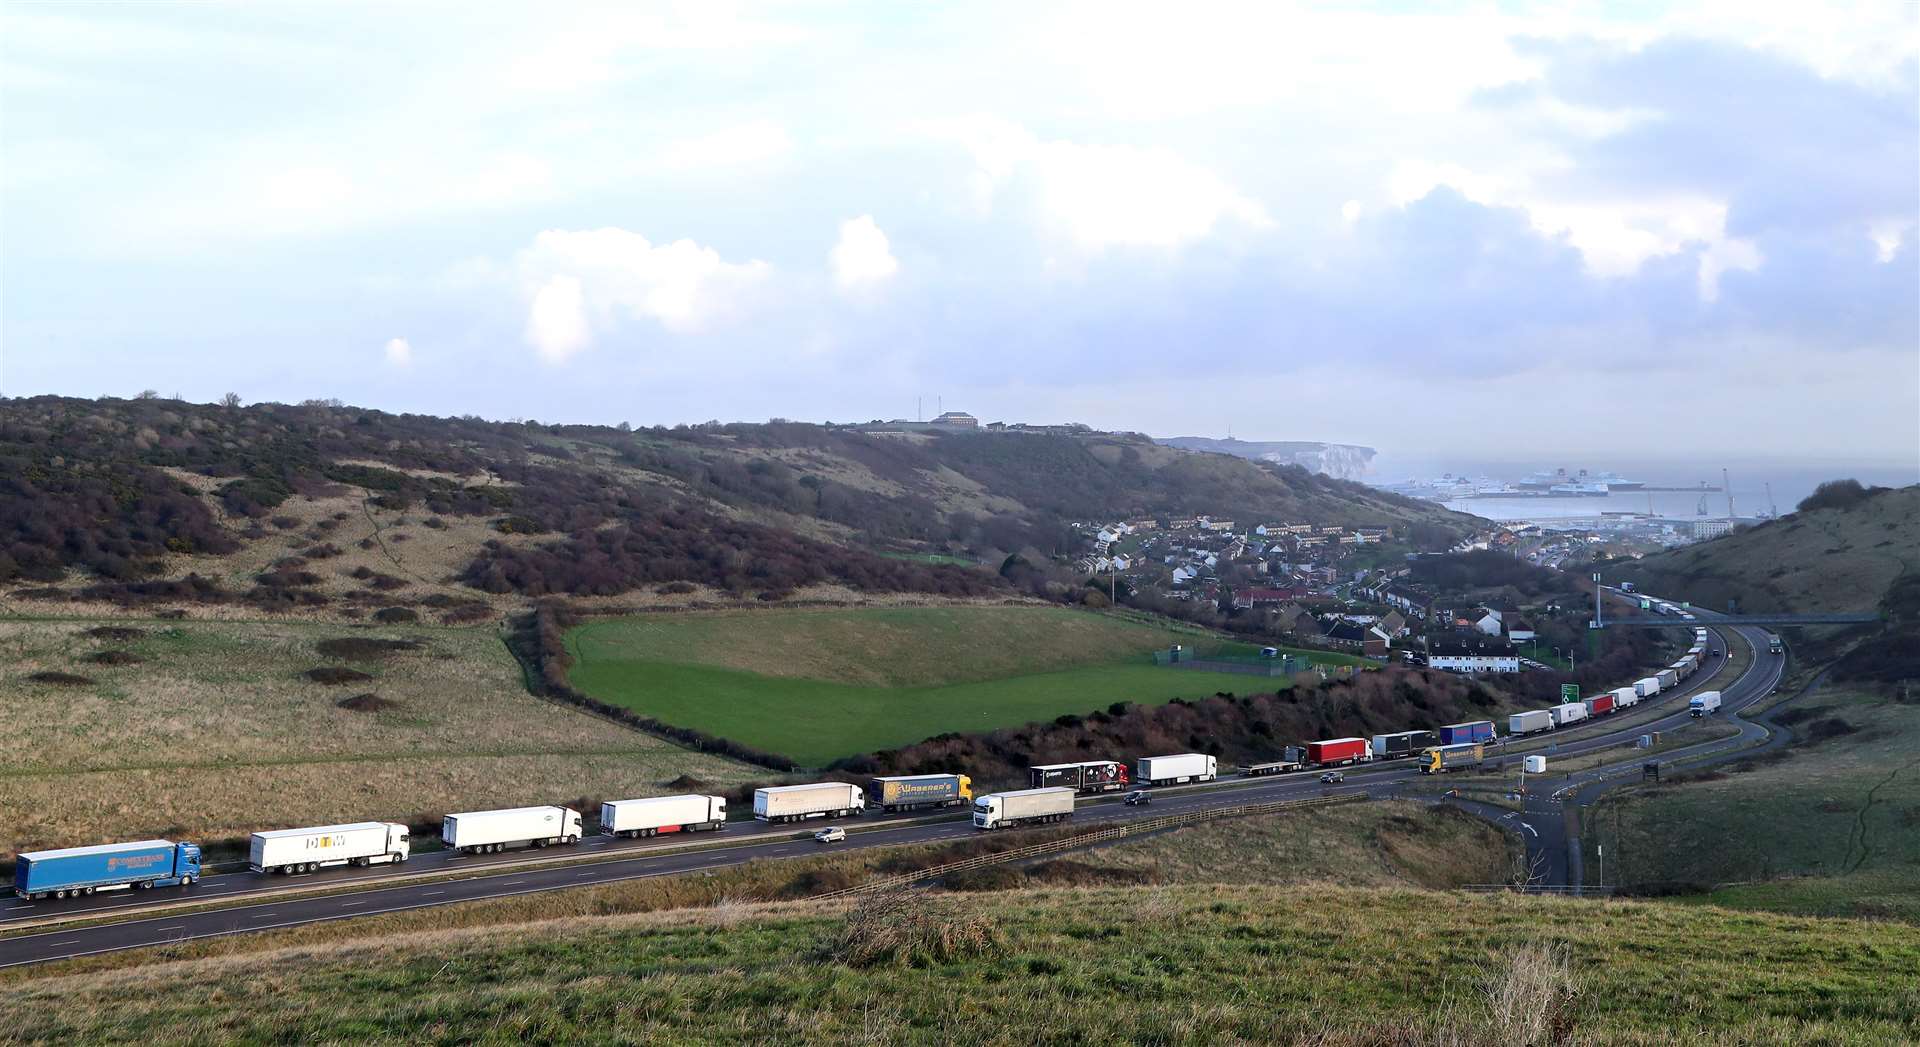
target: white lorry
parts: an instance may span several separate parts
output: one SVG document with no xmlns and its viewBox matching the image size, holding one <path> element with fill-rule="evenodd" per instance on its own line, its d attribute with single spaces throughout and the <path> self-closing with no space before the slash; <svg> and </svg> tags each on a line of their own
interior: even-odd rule
<svg viewBox="0 0 1920 1047">
<path fill-rule="evenodd" d="M 696 794 L 681 794 L 647 798 L 604 801 L 600 813 L 600 834 L 618 837 L 652 837 L 660 834 L 722 829 L 727 818 L 726 799 L 719 796 Z"/>
<path fill-rule="evenodd" d="M 1612 693 L 1615 697 L 1616 708 L 1628 708 L 1638 704 L 1642 699 L 1639 691 L 1632 687 L 1616 688 Z"/>
<path fill-rule="evenodd" d="M 1678 684 L 1679 674 L 1674 668 L 1669 668 L 1660 671 L 1657 676 L 1661 691 L 1670 690 Z"/>
<path fill-rule="evenodd" d="M 527 845 L 540 848 L 552 844 L 575 844 L 582 836 L 582 819 L 580 813 L 569 808 L 554 806 L 531 807 L 450 814 L 443 818 L 442 838 L 447 847 L 465 854 L 499 852 L 510 846 Z"/>
<path fill-rule="evenodd" d="M 1562 727 L 1588 719 L 1588 708 L 1584 702 L 1572 702 L 1556 705 L 1550 712 L 1556 727 Z"/>
<path fill-rule="evenodd" d="M 325 867 L 350 864 L 358 866 L 404 862 L 410 856 L 410 833 L 407 825 L 382 822 L 365 822 L 258 832 L 250 836 L 249 869 L 259 873 L 310 873 Z"/>
<path fill-rule="evenodd" d="M 1662 689 L 1661 681 L 1656 677 L 1647 677 L 1634 682 L 1633 688 L 1642 699 L 1657 695 Z"/>
<path fill-rule="evenodd" d="M 1216 757 L 1204 754 L 1191 753 L 1163 756 L 1141 757 L 1136 759 L 1135 786 L 1152 786 L 1210 781 L 1215 777 L 1217 770 Z"/>
<path fill-rule="evenodd" d="M 839 782 L 823 782 L 756 789 L 754 796 L 754 818 L 772 823 L 793 822 L 815 817 L 843 817 L 861 813 L 866 807 L 866 797 L 860 786 Z"/>
<path fill-rule="evenodd" d="M 1689 702 L 1689 711 L 1691 716 L 1698 718 L 1708 716 L 1717 711 L 1721 706 L 1721 691 L 1706 691 L 1692 697 Z"/>
<path fill-rule="evenodd" d="M 1552 730 L 1559 724 L 1553 710 L 1536 710 L 1509 715 L 1509 734 L 1519 736 Z"/>
<path fill-rule="evenodd" d="M 976 799 L 973 808 L 973 823 L 976 829 L 988 830 L 1064 820 L 1074 812 L 1075 790 L 1055 787 L 987 794 Z"/>
</svg>

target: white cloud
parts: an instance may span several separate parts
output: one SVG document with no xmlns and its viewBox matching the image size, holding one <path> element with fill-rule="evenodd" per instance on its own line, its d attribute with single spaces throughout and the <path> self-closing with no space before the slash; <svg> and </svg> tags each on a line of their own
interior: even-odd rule
<svg viewBox="0 0 1920 1047">
<path fill-rule="evenodd" d="M 899 263 L 891 252 L 889 240 L 869 214 L 841 223 L 838 240 L 828 256 L 836 284 L 843 290 L 856 290 L 886 281 L 898 271 Z"/>
<path fill-rule="evenodd" d="M 616 330 L 624 320 L 652 320 L 670 333 L 695 333 L 745 307 L 752 293 L 770 271 L 766 262 L 728 263 L 715 250 L 685 239 L 655 246 L 640 234 L 610 226 L 595 230 L 550 230 L 540 233 L 517 260 L 523 290 L 530 304 L 524 337 L 547 360 L 560 363 L 593 343 L 599 335 Z"/>
<path fill-rule="evenodd" d="M 1896 220 L 1876 223 L 1868 229 L 1868 236 L 1875 246 L 1876 262 L 1889 263 L 1897 256 L 1901 246 L 1915 223 L 1910 220 Z"/>
<path fill-rule="evenodd" d="M 766 122 L 755 122 L 725 129 L 706 135 L 673 143 L 666 149 L 666 162 L 669 167 L 680 171 L 732 168 L 765 163 L 788 153 L 792 147 L 792 140 L 783 127 Z"/>
<path fill-rule="evenodd" d="M 412 362 L 412 353 L 411 346 L 406 338 L 396 337 L 389 340 L 386 344 L 384 350 L 385 361 L 390 367 L 404 368 L 410 366 Z"/>
</svg>

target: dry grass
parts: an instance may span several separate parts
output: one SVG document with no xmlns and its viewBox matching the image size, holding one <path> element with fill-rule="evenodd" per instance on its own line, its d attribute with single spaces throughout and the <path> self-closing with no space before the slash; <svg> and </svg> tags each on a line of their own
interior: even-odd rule
<svg viewBox="0 0 1920 1047">
<path fill-rule="evenodd" d="M 742 781 L 754 773 L 744 765 L 687 750 L 527 695 L 515 662 L 491 628 L 359 628 L 288 622 L 146 621 L 137 640 L 116 640 L 85 635 L 98 622 L 0 620 L 0 690 L 10 701 L 0 734 L 0 846 L 19 848 L 167 832 L 217 838 L 275 826 L 368 818 L 406 818 L 464 807 L 662 792 L 664 783 L 684 773 L 719 784 Z M 319 642 L 344 637 L 420 641 L 417 650 L 394 650 L 378 661 L 349 663 L 375 679 L 345 692 L 302 677 L 309 668 L 344 665 L 319 654 Z M 145 662 L 124 667 L 84 663 L 97 684 L 82 687 L 35 684 L 27 678 L 39 671 L 66 671 L 108 644 L 140 654 Z M 369 690 L 398 707 L 371 713 L 338 707 L 339 699 Z"/>
</svg>

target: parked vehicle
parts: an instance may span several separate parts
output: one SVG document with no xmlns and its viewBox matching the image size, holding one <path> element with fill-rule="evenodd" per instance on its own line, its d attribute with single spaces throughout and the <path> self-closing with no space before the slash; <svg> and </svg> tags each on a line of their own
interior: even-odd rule
<svg viewBox="0 0 1920 1047">
<path fill-rule="evenodd" d="M 1571 702 L 1558 705 L 1548 712 L 1557 727 L 1570 725 L 1588 719 L 1588 710 L 1585 702 Z"/>
<path fill-rule="evenodd" d="M 1372 759 L 1372 749 L 1367 739 L 1354 737 L 1309 741 L 1306 747 L 1306 763 L 1312 767 L 1344 766 Z"/>
<path fill-rule="evenodd" d="M 91 895 L 100 890 L 133 889 L 191 885 L 201 877 L 201 849 L 194 843 L 153 840 L 85 846 L 20 853 L 15 858 L 14 893 L 24 899 L 64 898 Z"/>
<path fill-rule="evenodd" d="M 1428 774 L 1440 773 L 1477 766 L 1484 761 L 1486 747 L 1481 743 L 1462 743 L 1441 746 L 1427 751 L 1426 761 L 1421 767 L 1422 772 Z"/>
<path fill-rule="evenodd" d="M 1152 798 L 1151 792 L 1146 790 L 1135 790 L 1126 794 L 1122 802 L 1128 806 L 1139 806 L 1150 805 Z"/>
<path fill-rule="evenodd" d="M 1288 759 L 1251 765 L 1241 771 L 1241 777 L 1258 777 L 1293 772 L 1305 769 L 1305 763 L 1298 759 Z"/>
<path fill-rule="evenodd" d="M 1480 720 L 1442 726 L 1439 730 L 1439 741 L 1441 745 L 1453 745 L 1477 742 L 1488 742 L 1496 739 L 1494 724 L 1489 720 Z"/>
<path fill-rule="evenodd" d="M 1125 789 L 1130 784 L 1127 766 L 1121 762 L 1109 760 L 1030 766 L 1030 788 L 1065 787 L 1074 789 L 1080 793 L 1098 793 Z"/>
<path fill-rule="evenodd" d="M 875 777 L 869 785 L 867 792 L 869 804 L 888 812 L 934 807 L 945 807 L 970 804 L 973 798 L 970 776 L 955 774 Z"/>
<path fill-rule="evenodd" d="M 1324 773 L 1320 776 L 1319 781 L 1324 784 L 1339 784 L 1344 782 L 1344 773 L 1340 771 L 1329 771 Z"/>
<path fill-rule="evenodd" d="M 825 844 L 844 842 L 847 837 L 845 829 L 838 826 L 833 826 L 816 831 L 813 835 L 814 841 Z"/>
<path fill-rule="evenodd" d="M 1072 816 L 1075 804 L 1075 791 L 1067 788 L 1041 788 L 989 794 L 978 797 L 974 804 L 974 827 L 987 830 L 1060 821 Z"/>
<path fill-rule="evenodd" d="M 1637 694 L 1643 699 L 1655 696 L 1661 691 L 1661 683 L 1657 677 L 1647 677 L 1637 681 L 1632 685 Z"/>
<path fill-rule="evenodd" d="M 321 868 L 348 864 L 366 866 L 377 863 L 398 863 L 406 861 L 410 854 L 410 831 L 406 825 L 382 822 L 365 822 L 339 825 L 258 832 L 250 835 L 249 868 L 256 873 L 311 873 Z"/>
<path fill-rule="evenodd" d="M 1616 708 L 1629 708 L 1640 703 L 1642 699 L 1639 692 L 1633 687 L 1616 688 L 1611 692 L 1615 698 Z"/>
<path fill-rule="evenodd" d="M 1140 757 L 1136 762 L 1134 781 L 1141 785 L 1152 786 L 1210 781 L 1217 773 L 1217 758 L 1207 754 L 1189 753 L 1164 756 Z"/>
<path fill-rule="evenodd" d="M 498 852 L 513 846 L 543 847 L 549 845 L 577 843 L 582 836 L 582 821 L 580 813 L 569 808 L 553 806 L 531 807 L 451 814 L 443 817 L 442 838 L 447 847 L 465 854 Z"/>
<path fill-rule="evenodd" d="M 1718 711 L 1722 704 L 1722 696 L 1720 691 L 1706 691 L 1692 697 L 1689 702 L 1689 711 L 1691 716 L 1698 718 L 1710 715 Z"/>
<path fill-rule="evenodd" d="M 1372 736 L 1371 746 L 1374 758 L 1387 759 L 1412 756 L 1439 742 L 1437 733 L 1425 729 Z"/>
<path fill-rule="evenodd" d="M 1555 715 L 1555 710 L 1536 710 L 1509 715 L 1509 735 L 1518 736 L 1544 732 L 1554 729 L 1559 723 Z"/>
<path fill-rule="evenodd" d="M 860 813 L 866 807 L 866 796 L 858 786 L 840 782 L 823 782 L 761 788 L 754 792 L 754 818 L 771 823 L 786 823 L 817 817 L 844 817 Z"/>
<path fill-rule="evenodd" d="M 723 828 L 727 818 L 727 801 L 724 797 L 699 794 L 683 794 L 646 798 L 607 801 L 602 804 L 600 815 L 600 834 L 618 837 L 651 837 L 662 834 L 719 830 Z"/>
<path fill-rule="evenodd" d="M 1615 697 L 1610 691 L 1596 697 L 1585 700 L 1584 704 L 1589 718 L 1609 715 L 1617 711 Z"/>
<path fill-rule="evenodd" d="M 1662 692 L 1673 689 L 1677 684 L 1680 676 L 1672 667 L 1660 671 L 1656 676 Z"/>
</svg>

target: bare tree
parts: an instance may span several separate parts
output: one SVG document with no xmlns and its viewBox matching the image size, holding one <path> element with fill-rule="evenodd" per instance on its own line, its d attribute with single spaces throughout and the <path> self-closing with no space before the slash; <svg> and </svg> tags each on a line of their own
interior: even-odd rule
<svg viewBox="0 0 1920 1047">
<path fill-rule="evenodd" d="M 242 401 L 239 395 L 234 392 L 228 392 L 220 399 L 220 404 L 224 407 L 230 409 L 236 409 L 242 406 Z"/>
<path fill-rule="evenodd" d="M 153 389 L 145 389 L 137 394 L 136 400 L 155 400 L 159 398 L 159 393 Z"/>
</svg>

